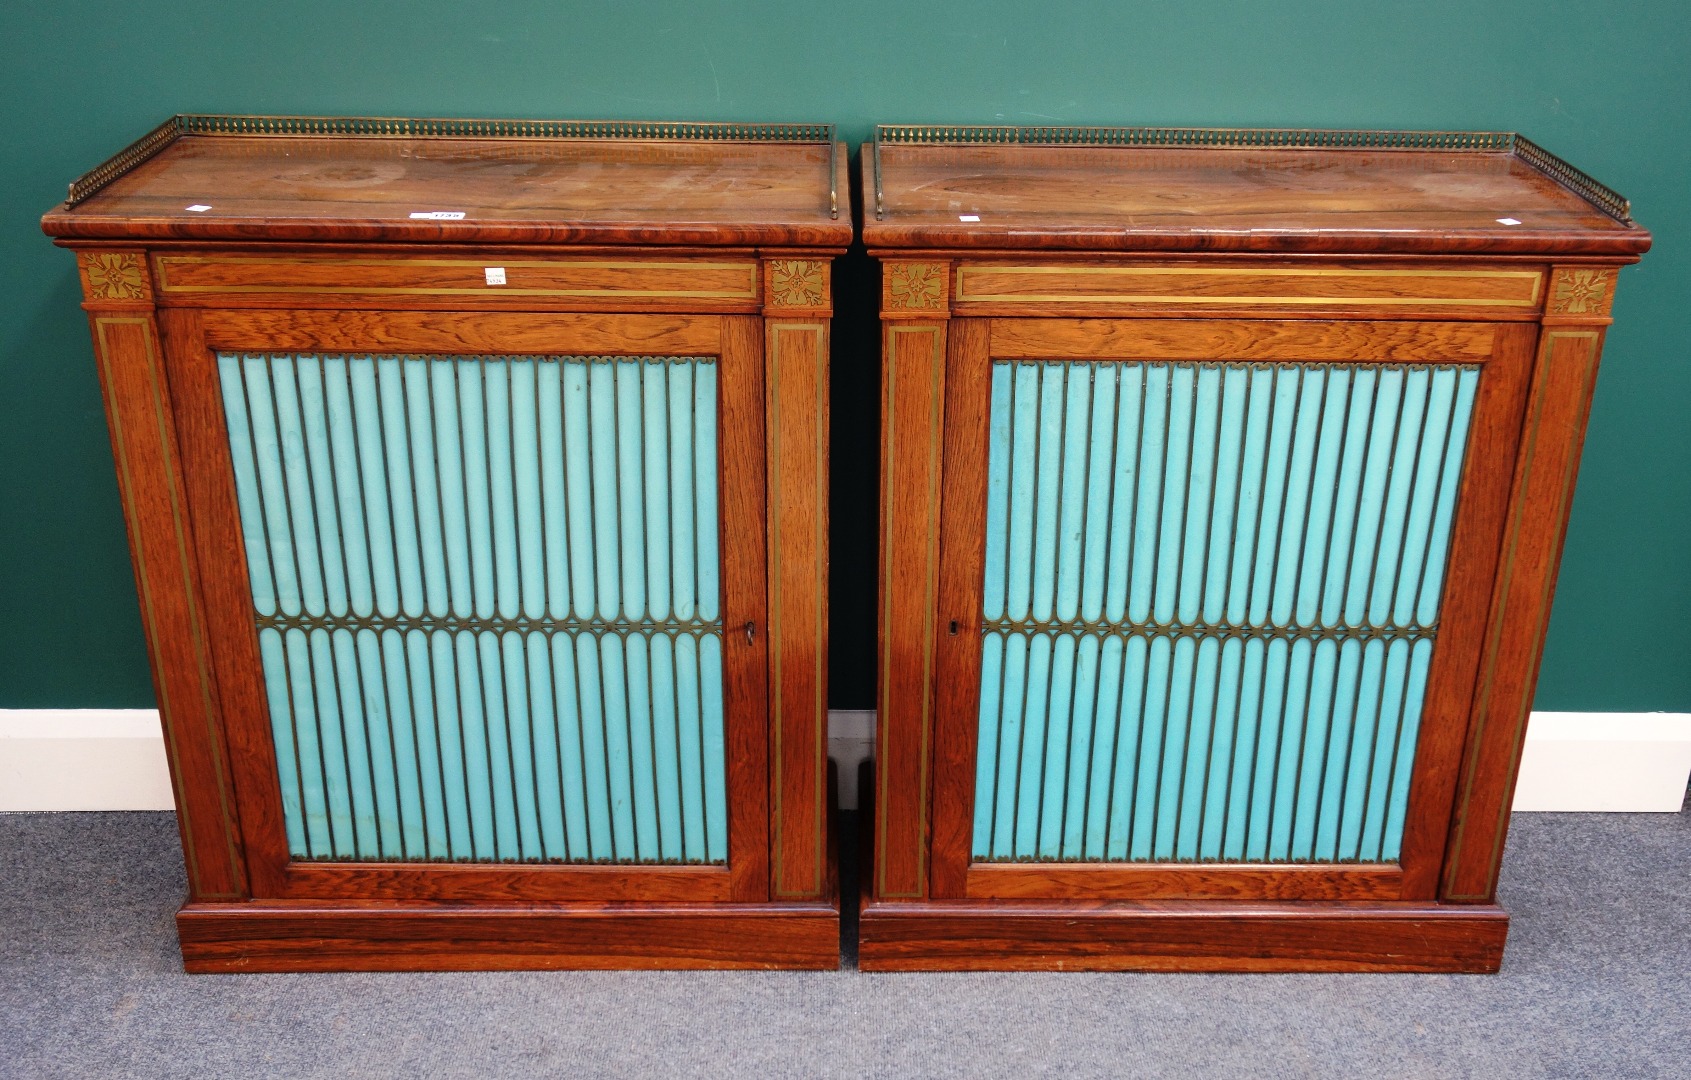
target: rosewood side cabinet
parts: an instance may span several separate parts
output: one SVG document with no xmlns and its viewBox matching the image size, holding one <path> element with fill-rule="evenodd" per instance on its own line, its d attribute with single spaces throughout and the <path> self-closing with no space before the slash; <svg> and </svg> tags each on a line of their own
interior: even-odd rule
<svg viewBox="0 0 1691 1080">
<path fill-rule="evenodd" d="M 176 794 L 190 894 L 176 921 L 189 971 L 577 967 L 837 967 L 838 904 L 830 854 L 825 732 L 827 380 L 832 259 L 852 241 L 842 150 L 828 126 L 177 116 L 78 181 L 42 227 L 76 255 L 101 379 Z"/>
<path fill-rule="evenodd" d="M 862 968 L 1495 971 L 1508 926 L 1494 889 L 1578 458 L 1618 271 L 1650 246 L 1620 196 L 1516 134 L 925 127 L 883 127 L 863 155 L 866 247 L 883 262 L 883 438 L 879 720 L 870 871 L 861 923 Z"/>
</svg>

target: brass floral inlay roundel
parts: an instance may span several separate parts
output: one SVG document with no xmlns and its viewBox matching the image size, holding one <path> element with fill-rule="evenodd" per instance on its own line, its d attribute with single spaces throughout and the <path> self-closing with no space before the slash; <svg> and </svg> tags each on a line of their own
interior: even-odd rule
<svg viewBox="0 0 1691 1080">
<path fill-rule="evenodd" d="M 1582 314 L 1590 312 L 1602 312 L 1606 310 L 1611 271 L 1589 268 L 1562 271 L 1557 276 L 1552 303 L 1552 310 L 1556 313 Z"/>
<path fill-rule="evenodd" d="M 126 300 L 140 300 L 144 298 L 144 278 L 139 255 L 115 253 L 94 254 L 86 264 L 88 286 L 91 299 Z"/>
<path fill-rule="evenodd" d="M 805 260 L 780 260 L 772 263 L 770 281 L 771 300 L 773 304 L 788 307 L 820 307 L 825 303 L 822 267 L 820 262 Z"/>
<path fill-rule="evenodd" d="M 908 309 L 926 309 L 943 307 L 943 285 L 940 267 L 929 264 L 893 264 L 890 270 L 889 292 L 892 305 Z"/>
</svg>

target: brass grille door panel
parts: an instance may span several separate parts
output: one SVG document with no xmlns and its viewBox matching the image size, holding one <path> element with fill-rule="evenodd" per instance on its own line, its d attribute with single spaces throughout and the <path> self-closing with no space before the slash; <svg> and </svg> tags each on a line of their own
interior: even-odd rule
<svg viewBox="0 0 1691 1080">
<path fill-rule="evenodd" d="M 305 860 L 720 864 L 726 860 L 721 619 L 717 541 L 716 366 L 712 358 L 220 354 L 218 363 L 290 854 Z"/>
<path fill-rule="evenodd" d="M 978 862 L 1388 863 L 1397 859 L 1479 369 L 1437 364 L 1104 363 L 1053 360 L 992 363 L 973 855 Z"/>
</svg>

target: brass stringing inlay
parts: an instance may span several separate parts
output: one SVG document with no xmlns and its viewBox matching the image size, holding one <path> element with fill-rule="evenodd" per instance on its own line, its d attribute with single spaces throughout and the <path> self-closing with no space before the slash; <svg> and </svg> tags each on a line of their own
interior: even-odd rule
<svg viewBox="0 0 1691 1080">
<path fill-rule="evenodd" d="M 141 300 L 145 294 L 145 282 L 139 254 L 102 253 L 89 256 L 85 263 L 90 299 Z"/>
<path fill-rule="evenodd" d="M 822 267 L 821 262 L 806 260 L 779 260 L 771 263 L 771 275 L 770 284 L 772 304 L 789 307 L 822 307 L 825 301 Z"/>
<path fill-rule="evenodd" d="M 1552 312 L 1569 314 L 1606 313 L 1610 302 L 1609 288 L 1613 271 L 1593 268 L 1557 270 L 1552 300 Z"/>
<path fill-rule="evenodd" d="M 400 269 L 445 267 L 478 273 L 486 264 L 485 260 L 386 258 L 310 259 L 179 256 L 162 256 L 155 258 L 159 289 L 166 294 L 266 293 L 409 295 L 430 296 L 475 295 L 586 297 L 692 298 L 720 300 L 751 300 L 757 297 L 757 262 L 606 261 L 591 260 L 503 261 L 511 277 L 511 287 L 403 285 L 381 286 L 363 283 L 367 279 L 349 274 L 347 280 L 358 280 L 357 284 L 310 283 L 289 285 L 290 273 L 326 267 Z M 625 287 L 625 280 L 595 272 L 636 272 L 640 270 L 734 272 L 746 274 L 743 285 L 721 289 L 638 289 Z M 193 269 L 203 267 L 275 267 L 274 276 L 264 274 L 231 284 L 185 284 L 172 280 L 172 272 L 181 267 L 192 273 Z M 516 287 L 531 278 L 525 271 L 540 271 L 542 280 L 549 274 L 582 275 L 574 279 L 581 287 Z"/>
<path fill-rule="evenodd" d="M 1506 307 L 1532 308 L 1538 303 L 1541 276 L 1538 271 L 1477 270 L 1390 270 L 1243 268 L 1044 266 L 961 266 L 957 272 L 956 300 L 963 302 L 1060 303 L 1136 303 L 1226 305 L 1364 305 Z M 1200 291 L 1178 292 L 1179 285 L 1163 284 L 1158 292 L 1135 292 L 1137 278 L 1189 280 L 1253 278 L 1306 284 L 1306 292 L 1226 294 Z M 1124 282 L 1113 291 L 1053 292 L 1016 291 L 978 292 L 976 281 L 983 276 L 991 282 L 993 275 L 1053 276 L 1059 279 Z M 1523 286 L 1514 296 L 1442 295 L 1394 295 L 1385 284 L 1394 280 L 1460 283 L 1488 281 Z M 1375 295 L 1326 291 L 1320 283 L 1347 280 L 1375 282 Z"/>
</svg>

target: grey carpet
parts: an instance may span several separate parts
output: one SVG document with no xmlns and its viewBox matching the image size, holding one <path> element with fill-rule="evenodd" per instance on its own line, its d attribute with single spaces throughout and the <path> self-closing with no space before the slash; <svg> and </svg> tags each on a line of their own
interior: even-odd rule
<svg viewBox="0 0 1691 1080">
<path fill-rule="evenodd" d="M 1515 917 L 1503 973 L 1497 976 L 866 975 L 858 973 L 522 973 L 184 976 L 180 971 L 171 916 L 185 888 L 170 814 L 0 815 L 0 1076 L 9 1078 L 238 1077 L 1183 1077 L 1686 1078 L 1691 1071 L 1691 815 L 1523 815 L 1516 820 L 1501 893 Z"/>
</svg>

